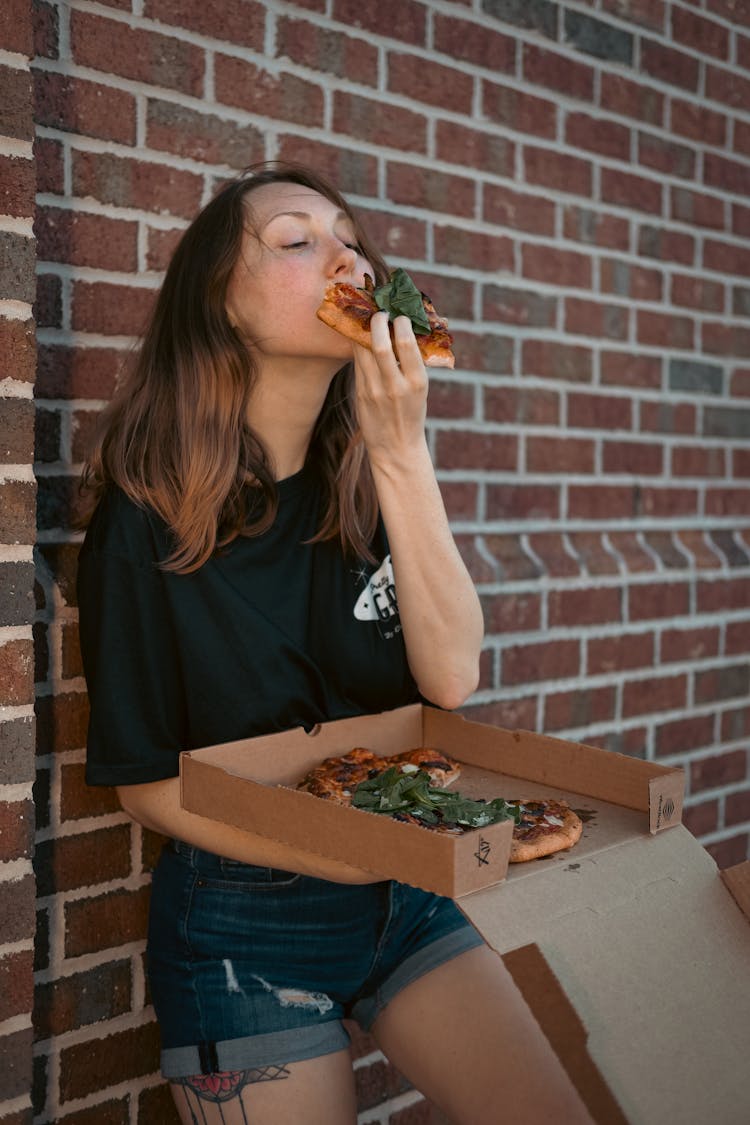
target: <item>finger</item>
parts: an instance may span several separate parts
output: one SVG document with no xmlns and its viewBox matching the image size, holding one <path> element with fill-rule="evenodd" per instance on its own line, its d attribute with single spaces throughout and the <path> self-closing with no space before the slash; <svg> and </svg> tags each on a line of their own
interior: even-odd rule
<svg viewBox="0 0 750 1125">
<path fill-rule="evenodd" d="M 411 320 L 406 316 L 397 316 L 393 322 L 394 334 L 394 347 L 403 373 L 412 380 L 420 383 L 426 380 L 427 376 L 424 363 Z"/>
<path fill-rule="evenodd" d="M 381 311 L 372 316 L 370 324 L 372 347 L 372 351 L 379 365 L 384 371 L 394 373 L 398 365 L 398 360 L 394 350 L 390 331 L 388 313 Z"/>
</svg>

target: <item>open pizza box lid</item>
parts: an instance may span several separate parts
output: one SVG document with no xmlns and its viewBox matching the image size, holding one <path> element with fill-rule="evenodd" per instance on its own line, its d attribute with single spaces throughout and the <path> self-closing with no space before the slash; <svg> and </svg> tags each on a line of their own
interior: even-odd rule
<svg viewBox="0 0 750 1125">
<path fill-rule="evenodd" d="M 423 745 L 443 751 L 461 763 L 461 777 L 454 788 L 467 797 L 548 797 L 566 799 L 585 821 L 583 837 L 575 847 L 576 859 L 631 839 L 655 833 L 681 821 L 683 771 L 554 738 L 467 721 L 459 715 L 419 704 L 388 712 L 322 724 L 309 734 L 302 729 L 195 750 L 180 755 L 181 803 L 188 810 L 372 872 L 454 898 L 504 881 L 507 875 L 512 828 L 510 820 L 457 836 L 440 835 L 416 826 L 324 801 L 294 788 L 300 779 L 322 760 L 362 746 L 383 757 Z M 544 861 L 553 865 L 569 860 L 566 852 Z"/>
</svg>

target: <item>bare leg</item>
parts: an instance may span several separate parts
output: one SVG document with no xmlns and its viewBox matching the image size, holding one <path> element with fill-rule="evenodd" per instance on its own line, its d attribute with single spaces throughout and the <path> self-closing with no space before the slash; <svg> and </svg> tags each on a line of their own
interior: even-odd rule
<svg viewBox="0 0 750 1125">
<path fill-rule="evenodd" d="M 208 1076 L 199 1075 L 170 1083 L 182 1125 L 325 1125 L 353 1125 L 356 1121 L 356 1101 L 350 1051 L 343 1050 L 314 1059 L 243 1071 L 230 1071 Z"/>
<path fill-rule="evenodd" d="M 495 1125 L 506 1121 L 518 1125 L 545 1125 L 558 1121 L 570 1125 L 592 1125 L 591 1117 L 534 1018 L 499 956 L 486 946 L 469 951 L 424 975 L 399 993 L 374 1022 L 373 1035 L 387 1057 L 424 1094 L 443 1110 L 455 1125 Z"/>
</svg>

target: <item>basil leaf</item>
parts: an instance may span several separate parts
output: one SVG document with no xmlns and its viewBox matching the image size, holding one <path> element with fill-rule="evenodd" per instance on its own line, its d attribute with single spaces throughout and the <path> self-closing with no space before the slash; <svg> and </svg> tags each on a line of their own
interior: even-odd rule
<svg viewBox="0 0 750 1125">
<path fill-rule="evenodd" d="M 353 806 L 380 814 L 408 813 L 425 824 L 444 824 L 469 828 L 482 827 L 508 818 L 520 822 L 521 810 L 499 798 L 489 801 L 466 798 L 455 792 L 431 786 L 430 774 L 423 770 L 402 772 L 396 767 L 389 768 L 355 787 L 352 799 Z"/>
<path fill-rule="evenodd" d="M 409 316 L 416 334 L 429 335 L 431 331 L 429 321 L 423 305 L 421 293 L 404 269 L 398 268 L 391 273 L 388 283 L 373 290 L 372 295 L 379 309 L 388 312 L 390 321 L 399 315 Z"/>
</svg>

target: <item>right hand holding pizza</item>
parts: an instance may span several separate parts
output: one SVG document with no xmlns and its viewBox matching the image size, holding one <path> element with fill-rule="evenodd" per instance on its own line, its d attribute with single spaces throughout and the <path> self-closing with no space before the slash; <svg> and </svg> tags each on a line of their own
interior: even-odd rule
<svg viewBox="0 0 750 1125">
<path fill-rule="evenodd" d="M 386 312 L 378 312 L 371 319 L 372 350 L 353 343 L 358 418 L 371 463 L 384 466 L 395 458 L 400 462 L 407 460 L 412 453 L 424 446 L 428 382 L 426 370 L 410 320 L 405 316 L 397 316 L 393 322 L 393 343 Z"/>
</svg>

